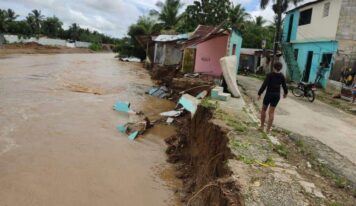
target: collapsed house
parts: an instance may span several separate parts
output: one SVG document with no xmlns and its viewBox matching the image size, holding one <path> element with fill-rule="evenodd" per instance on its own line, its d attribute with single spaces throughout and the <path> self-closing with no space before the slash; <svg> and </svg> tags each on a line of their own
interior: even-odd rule
<svg viewBox="0 0 356 206">
<path fill-rule="evenodd" d="M 188 39 L 188 34 L 181 34 L 177 35 L 160 35 L 155 38 L 153 40 L 155 44 L 154 57 L 154 63 L 163 66 L 171 66 L 180 64 L 183 54 L 181 47 L 179 43 L 183 41 Z"/>
<path fill-rule="evenodd" d="M 222 75 L 222 69 L 220 63 L 220 59 L 226 56 L 236 56 L 237 63 L 236 68 L 236 73 L 238 69 L 241 48 L 242 42 L 242 38 L 240 34 L 237 30 L 227 30 L 220 27 L 211 27 L 207 26 L 199 25 L 187 41 L 183 43 L 184 55 L 182 64 L 185 71 L 189 70 L 186 66 L 193 68 L 193 72 L 219 77 Z"/>
</svg>

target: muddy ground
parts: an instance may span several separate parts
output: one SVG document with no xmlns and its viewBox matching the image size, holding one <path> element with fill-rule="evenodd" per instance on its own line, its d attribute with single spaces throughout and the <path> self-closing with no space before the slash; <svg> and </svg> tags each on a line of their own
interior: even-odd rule
<svg viewBox="0 0 356 206">
<path fill-rule="evenodd" d="M 165 162 L 165 145 L 163 139 L 175 133 L 172 126 L 160 125 L 148 131 L 146 135 L 138 138 L 137 141 L 129 141 L 126 135 L 120 134 L 116 129 L 116 125 L 134 121 L 135 117 L 113 111 L 112 106 L 118 100 L 131 102 L 133 109 L 144 113 L 152 119 L 159 118 L 159 113 L 172 109 L 174 104 L 166 100 L 162 100 L 145 95 L 145 91 L 153 85 L 147 72 L 139 65 L 120 62 L 114 58 L 114 54 L 75 54 L 35 55 L 19 54 L 0 59 L 0 205 L 83 205 L 87 206 L 94 205 L 176 205 L 174 193 L 171 188 L 177 184 L 170 165 Z"/>
</svg>

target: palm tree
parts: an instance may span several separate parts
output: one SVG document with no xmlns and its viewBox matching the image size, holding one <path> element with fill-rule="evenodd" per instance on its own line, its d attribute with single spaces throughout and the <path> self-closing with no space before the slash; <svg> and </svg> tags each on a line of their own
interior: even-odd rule
<svg viewBox="0 0 356 206">
<path fill-rule="evenodd" d="M 245 8 L 243 8 L 241 4 L 237 4 L 236 6 L 232 5 L 229 12 L 229 18 L 232 25 L 232 27 L 241 27 L 241 26 L 246 20 L 246 19 L 250 18 L 250 15 L 246 12 Z"/>
<path fill-rule="evenodd" d="M 260 5 L 261 9 L 265 9 L 272 1 L 273 5 L 273 10 L 276 15 L 276 29 L 274 47 L 274 54 L 271 65 L 273 65 L 276 55 L 280 39 L 281 39 L 281 34 L 282 18 L 282 14 L 288 9 L 288 5 L 291 3 L 293 3 L 295 5 L 304 0 L 260 0 Z"/>
<path fill-rule="evenodd" d="M 35 34 L 39 35 L 41 30 L 41 25 L 44 18 L 44 16 L 42 15 L 40 10 L 34 9 L 36 10 L 32 10 L 32 13 L 28 14 L 30 15 L 28 16 L 30 20 L 34 27 L 33 29 L 34 29 Z"/>
<path fill-rule="evenodd" d="M 5 10 L 1 10 L 0 8 L 0 32 L 8 32 L 9 25 L 14 21 L 15 21 L 18 16 L 12 9 Z"/>
<path fill-rule="evenodd" d="M 261 16 L 257 16 L 255 19 L 255 24 L 260 27 L 262 27 L 268 22 Z"/>
<path fill-rule="evenodd" d="M 155 10 L 150 10 L 150 15 L 157 17 L 158 17 L 158 20 L 162 23 L 164 28 L 167 29 L 174 29 L 178 23 L 181 18 L 181 14 L 180 16 L 179 11 L 181 9 L 183 5 L 180 1 L 181 0 L 165 0 L 165 2 L 157 1 L 156 5 L 159 9 L 159 11 Z"/>
<path fill-rule="evenodd" d="M 42 23 L 42 30 L 43 34 L 48 36 L 51 37 L 58 37 L 59 34 L 62 28 L 63 23 L 56 17 L 54 16 L 52 17 L 47 17 Z"/>
</svg>

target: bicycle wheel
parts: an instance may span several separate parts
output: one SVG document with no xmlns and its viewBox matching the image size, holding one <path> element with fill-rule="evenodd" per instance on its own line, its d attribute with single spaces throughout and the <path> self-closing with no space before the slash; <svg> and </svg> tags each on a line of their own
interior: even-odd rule
<svg viewBox="0 0 356 206">
<path fill-rule="evenodd" d="M 294 87 L 296 88 L 293 88 L 292 92 L 295 97 L 302 97 L 304 95 L 304 91 L 300 88 L 298 87 Z"/>
<path fill-rule="evenodd" d="M 307 93 L 307 98 L 309 102 L 314 102 L 315 98 L 315 92 L 313 90 L 309 90 Z"/>
</svg>

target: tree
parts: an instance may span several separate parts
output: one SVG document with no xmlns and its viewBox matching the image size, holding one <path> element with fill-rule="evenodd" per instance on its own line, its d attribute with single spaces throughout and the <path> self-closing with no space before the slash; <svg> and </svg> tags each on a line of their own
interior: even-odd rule
<svg viewBox="0 0 356 206">
<path fill-rule="evenodd" d="M 0 32 L 8 32 L 10 25 L 15 21 L 18 16 L 12 9 L 5 10 L 1 10 L 0 8 Z"/>
<path fill-rule="evenodd" d="M 42 23 L 42 30 L 43 34 L 49 37 L 56 38 L 58 37 L 62 29 L 62 27 L 63 23 L 56 17 L 55 16 L 53 17 L 47 17 Z"/>
<path fill-rule="evenodd" d="M 274 28 L 270 26 L 266 27 L 261 26 L 255 23 L 257 22 L 254 21 L 249 21 L 244 23 L 244 27 L 241 30 L 242 35 L 243 39 L 243 43 L 242 47 L 247 48 L 261 48 L 262 46 L 262 40 L 266 40 L 267 43 L 266 48 L 269 49 L 273 48 L 274 32 Z"/>
<path fill-rule="evenodd" d="M 147 35 L 157 34 L 160 33 L 160 32 L 162 28 L 160 24 L 157 24 L 157 21 L 154 19 L 148 16 L 140 16 L 136 24 L 136 25 L 140 27 L 145 31 L 143 32 Z"/>
<path fill-rule="evenodd" d="M 255 24 L 258 26 L 262 27 L 268 22 L 261 16 L 257 16 L 255 19 Z"/>
<path fill-rule="evenodd" d="M 44 16 L 42 15 L 40 10 L 38 10 L 36 9 L 31 11 L 33 12 L 28 15 L 28 21 L 32 24 L 30 24 L 33 29 L 34 29 L 34 33 L 37 35 L 40 35 L 41 31 L 41 26 Z"/>
<path fill-rule="evenodd" d="M 270 2 L 273 2 L 273 4 L 272 8 L 276 15 L 276 29 L 274 45 L 274 53 L 271 66 L 272 65 L 273 65 L 276 55 L 278 48 L 279 43 L 281 39 L 281 34 L 282 18 L 282 14 L 287 10 L 290 3 L 296 4 L 304 0 L 260 0 L 260 5 L 261 9 L 265 9 Z"/>
<path fill-rule="evenodd" d="M 175 29 L 176 25 L 177 25 L 181 18 L 181 14 L 180 16 L 179 11 L 181 9 L 183 5 L 180 1 L 181 0 L 165 0 L 165 2 L 157 1 L 156 6 L 160 9 L 158 10 L 152 10 L 150 11 L 150 15 L 157 17 L 161 24 L 163 25 L 164 29 Z"/>
<path fill-rule="evenodd" d="M 68 32 L 68 37 L 73 40 L 79 40 L 80 32 L 79 34 L 80 26 L 78 24 L 74 23 L 69 27 L 69 28 L 67 32 Z"/>
<path fill-rule="evenodd" d="M 208 25 L 212 26 L 216 26 L 218 25 L 229 18 L 230 13 L 231 9 L 231 4 L 229 0 L 201 0 L 201 2 L 199 1 L 194 1 L 193 4 L 188 6 L 185 12 L 186 18 L 185 23 L 186 21 L 187 26 L 184 26 L 188 29 L 192 31 L 193 30 L 200 24 Z"/>
<path fill-rule="evenodd" d="M 250 16 L 242 6 L 241 4 L 237 4 L 236 6 L 232 5 L 229 11 L 229 23 L 228 27 L 238 28 L 242 28 L 242 26 L 246 20 L 246 19 L 250 18 Z"/>
</svg>

